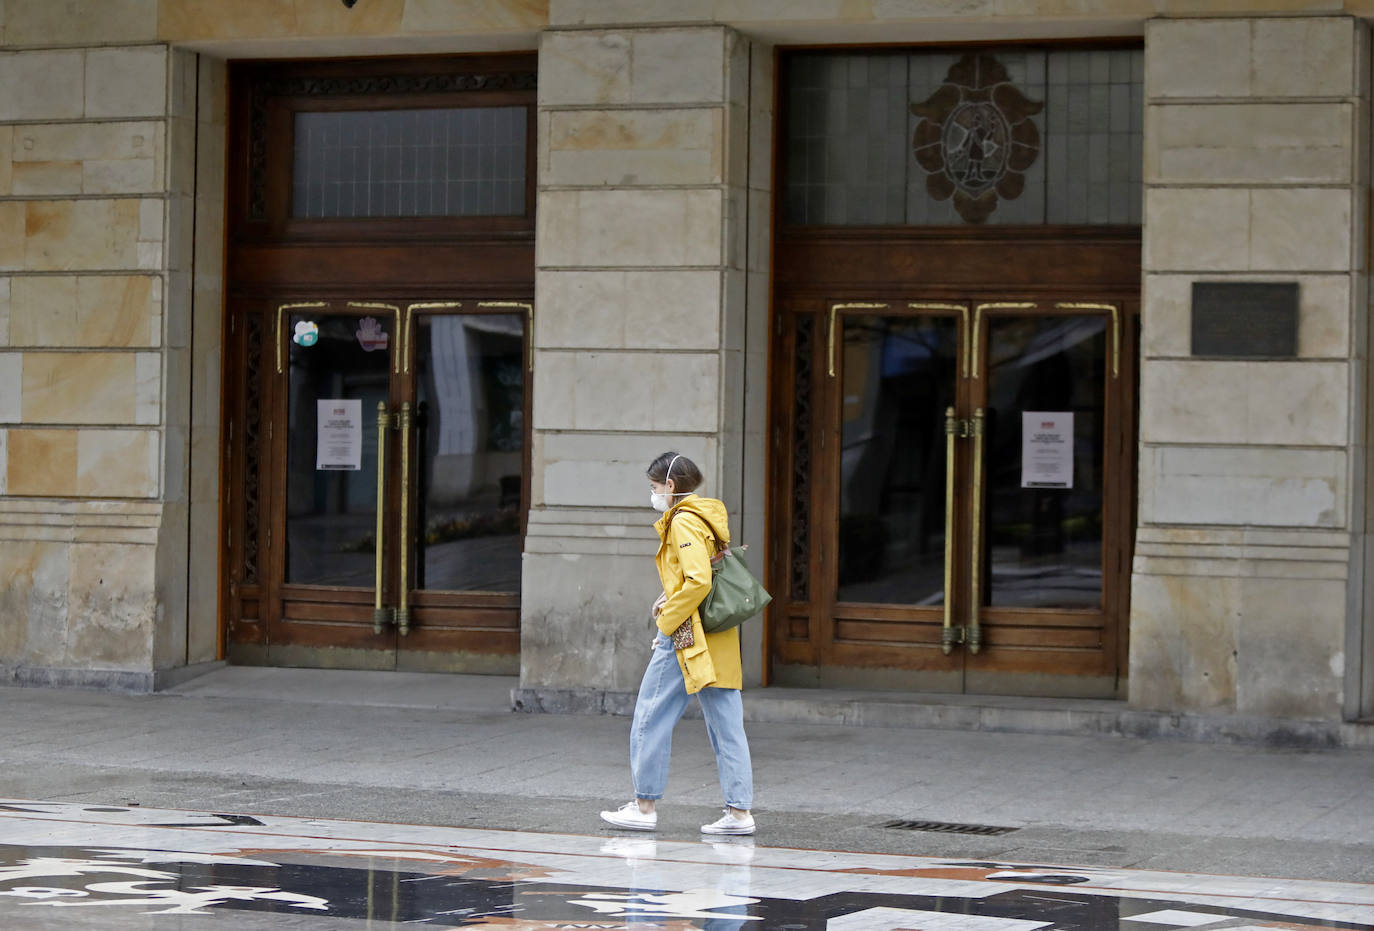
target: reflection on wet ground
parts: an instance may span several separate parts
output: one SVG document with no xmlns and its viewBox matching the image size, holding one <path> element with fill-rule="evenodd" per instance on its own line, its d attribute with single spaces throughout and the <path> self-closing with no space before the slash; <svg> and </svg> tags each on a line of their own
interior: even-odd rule
<svg viewBox="0 0 1374 931">
<path fill-rule="evenodd" d="M 1013 931 L 1123 928 L 1153 931 L 1182 928 L 1374 928 L 1374 885 L 1263 879 L 769 848 L 744 837 L 697 843 L 618 835 L 579 836 L 16 801 L 0 802 L 0 928 L 193 928 L 217 921 L 248 929 L 429 928 L 601 929 L 848 931 Z"/>
</svg>

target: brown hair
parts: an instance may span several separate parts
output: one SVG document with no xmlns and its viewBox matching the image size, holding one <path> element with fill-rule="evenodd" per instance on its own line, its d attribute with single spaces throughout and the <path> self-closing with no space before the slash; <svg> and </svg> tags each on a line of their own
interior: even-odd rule
<svg viewBox="0 0 1374 931">
<path fill-rule="evenodd" d="M 650 480 L 659 484 L 665 484 L 670 478 L 674 485 L 674 492 L 681 494 L 692 493 L 702 484 L 703 477 L 697 465 L 688 458 L 672 451 L 668 451 L 656 458 L 648 467 L 647 475 Z M 671 474 L 668 473 L 671 465 Z"/>
</svg>

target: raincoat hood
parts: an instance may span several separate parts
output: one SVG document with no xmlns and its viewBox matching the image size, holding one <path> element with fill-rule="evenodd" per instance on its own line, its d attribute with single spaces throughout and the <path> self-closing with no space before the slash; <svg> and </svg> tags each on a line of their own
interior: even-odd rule
<svg viewBox="0 0 1374 931">
<path fill-rule="evenodd" d="M 686 497 L 656 521 L 655 528 L 662 539 L 669 514 L 674 515 L 674 521 L 686 513 L 690 513 L 700 518 L 721 543 L 728 545 L 730 541 L 729 536 L 727 509 L 719 499 L 701 497 L 693 494 Z"/>
</svg>

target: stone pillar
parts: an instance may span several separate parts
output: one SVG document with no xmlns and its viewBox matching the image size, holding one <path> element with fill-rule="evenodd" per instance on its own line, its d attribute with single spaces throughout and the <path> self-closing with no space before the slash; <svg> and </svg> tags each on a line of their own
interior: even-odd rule
<svg viewBox="0 0 1374 931">
<path fill-rule="evenodd" d="M 707 478 L 703 492 L 726 501 L 736 534 L 761 545 L 766 337 L 767 182 L 750 173 L 750 74 L 772 68 L 764 62 L 751 71 L 749 42 L 725 27 L 705 27 L 548 31 L 542 37 L 539 82 L 539 153 L 532 498 L 522 597 L 522 686 L 528 690 L 633 691 L 646 662 L 651 634 L 648 610 L 659 588 L 652 561 L 657 544 L 644 469 L 655 456 L 672 447 L 696 460 Z M 745 651 L 746 666 L 757 682 L 761 646 L 757 630 Z M 749 249 L 750 214 L 762 239 Z M 766 134 L 758 156 L 767 159 Z"/>
<path fill-rule="evenodd" d="M 1132 706 L 1151 710 L 1237 713 L 1264 717 L 1339 720 L 1348 676 L 1347 634 L 1360 624 L 1357 596 L 1363 515 L 1367 178 L 1369 57 L 1366 27 L 1353 17 L 1153 20 L 1146 29 L 1146 121 L 1140 504 L 1132 593 L 1129 694 Z M 1297 281 L 1300 291 L 1298 358 L 1290 360 L 1215 360 L 1191 357 L 1191 287 L 1197 281 Z"/>
<path fill-rule="evenodd" d="M 215 657 L 202 640 L 192 652 L 187 640 L 187 413 L 175 407 L 189 397 L 188 312 L 177 309 L 178 294 L 189 294 L 195 130 L 195 58 L 157 44 L 27 49 L 0 54 L 0 671 L 20 681 L 88 684 L 143 690 L 155 685 L 157 670 Z M 7 25 L 6 41 L 101 41 L 83 33 L 91 24 L 59 6 L 29 5 Z M 130 15 L 108 34 L 153 27 L 156 18 Z M 213 602 L 213 588 L 194 597 Z"/>
<path fill-rule="evenodd" d="M 219 534 L 220 391 L 227 93 L 227 65 L 222 61 L 175 49 L 171 53 L 171 96 L 168 109 L 167 244 L 165 259 L 165 318 L 163 354 L 165 370 L 162 515 L 157 558 L 157 593 L 160 610 L 154 649 L 154 669 L 164 670 L 211 661 L 218 655 L 219 555 L 223 548 Z"/>
</svg>

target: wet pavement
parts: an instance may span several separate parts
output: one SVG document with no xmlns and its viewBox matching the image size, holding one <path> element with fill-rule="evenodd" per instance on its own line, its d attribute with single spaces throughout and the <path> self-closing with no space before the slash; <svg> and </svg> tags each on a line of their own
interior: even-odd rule
<svg viewBox="0 0 1374 931">
<path fill-rule="evenodd" d="M 7 929 L 192 929 L 218 922 L 244 929 L 454 928 L 757 931 L 1030 931 L 1306 928 L 1374 929 L 1374 884 L 1259 878 L 783 848 L 751 838 L 673 840 L 629 833 L 567 834 L 398 824 L 10 799 L 0 801 L 0 927 Z"/>
<path fill-rule="evenodd" d="M 1374 882 L 1374 752 L 1301 751 L 1160 741 L 823 725 L 750 724 L 762 843 L 778 846 L 1127 868 Z M 561 833 L 593 833 L 602 827 L 596 813 L 628 798 L 628 718 L 513 714 L 491 695 L 432 676 L 445 687 L 422 707 L 360 703 L 417 701 L 392 682 L 399 677 L 413 690 L 425 685 L 408 676 L 302 675 L 306 671 L 270 670 L 275 675 L 253 678 L 254 691 L 214 696 L 132 696 L 40 689 L 0 689 L 0 796 L 62 802 L 227 811 Z M 702 721 L 688 720 L 679 725 L 659 836 L 690 841 L 719 808 L 719 789 Z M 917 832 L 883 827 L 897 819 L 1015 827 L 1001 835 Z"/>
</svg>

